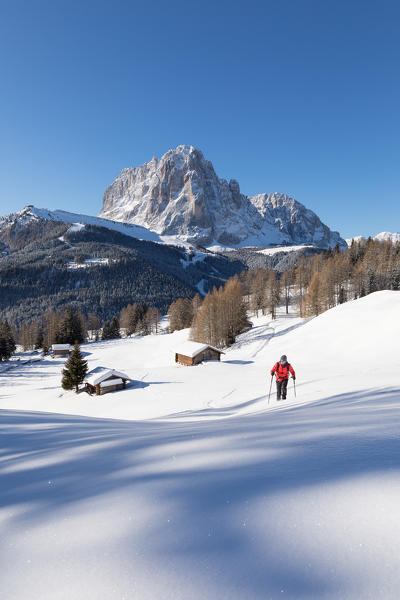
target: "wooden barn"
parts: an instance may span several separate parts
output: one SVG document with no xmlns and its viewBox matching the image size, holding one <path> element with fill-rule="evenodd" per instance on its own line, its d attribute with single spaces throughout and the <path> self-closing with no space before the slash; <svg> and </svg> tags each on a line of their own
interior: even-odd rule
<svg viewBox="0 0 400 600">
<path fill-rule="evenodd" d="M 175 354 L 175 362 L 187 366 L 193 366 L 205 361 L 209 361 L 213 360 L 220 361 L 222 351 L 212 346 L 191 341 L 188 341 L 180 347 L 177 350 Z"/>
<path fill-rule="evenodd" d="M 71 354 L 72 346 L 69 344 L 53 344 L 52 347 L 52 354 L 53 358 L 58 357 L 67 357 Z"/>
<path fill-rule="evenodd" d="M 84 382 L 86 391 L 90 394 L 101 395 L 106 393 L 127 388 L 126 387 L 126 383 L 131 380 L 127 375 L 114 369 L 102 367 L 97 367 L 85 375 Z"/>
</svg>

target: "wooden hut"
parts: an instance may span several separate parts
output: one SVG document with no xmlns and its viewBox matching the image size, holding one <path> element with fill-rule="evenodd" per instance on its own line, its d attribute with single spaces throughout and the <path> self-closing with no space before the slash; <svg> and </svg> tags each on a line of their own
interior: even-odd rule
<svg viewBox="0 0 400 600">
<path fill-rule="evenodd" d="M 58 357 L 67 357 L 71 354 L 72 346 L 69 344 L 53 344 L 52 347 L 52 354 L 53 358 Z"/>
<path fill-rule="evenodd" d="M 180 347 L 177 350 L 175 354 L 175 362 L 187 366 L 193 366 L 204 361 L 209 361 L 213 360 L 220 361 L 222 351 L 212 346 L 191 341 L 188 341 Z"/>
<path fill-rule="evenodd" d="M 106 393 L 127 388 L 126 387 L 126 383 L 131 380 L 127 375 L 114 369 L 102 367 L 97 367 L 85 375 L 84 382 L 86 391 L 90 394 L 102 395 Z"/>
</svg>

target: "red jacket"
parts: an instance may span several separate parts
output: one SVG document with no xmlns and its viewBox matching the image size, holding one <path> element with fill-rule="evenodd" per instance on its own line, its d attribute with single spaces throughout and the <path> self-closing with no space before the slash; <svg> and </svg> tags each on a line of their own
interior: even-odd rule
<svg viewBox="0 0 400 600">
<path fill-rule="evenodd" d="M 274 366 L 271 371 L 272 376 L 275 372 L 276 374 L 276 379 L 279 381 L 285 380 L 289 379 L 289 372 L 294 378 L 295 376 L 295 372 L 292 367 L 288 362 L 284 365 L 283 365 L 279 362 L 277 362 Z"/>
</svg>

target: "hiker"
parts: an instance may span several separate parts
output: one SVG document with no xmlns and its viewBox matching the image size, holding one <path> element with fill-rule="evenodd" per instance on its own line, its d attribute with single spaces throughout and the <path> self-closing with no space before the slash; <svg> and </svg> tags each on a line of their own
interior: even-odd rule
<svg viewBox="0 0 400 600">
<path fill-rule="evenodd" d="M 295 372 L 290 364 L 288 363 L 286 355 L 282 355 L 279 362 L 277 362 L 271 370 L 271 376 L 276 375 L 277 400 L 286 399 L 287 392 L 287 388 L 289 376 L 289 371 L 294 381 L 296 379 Z"/>
</svg>

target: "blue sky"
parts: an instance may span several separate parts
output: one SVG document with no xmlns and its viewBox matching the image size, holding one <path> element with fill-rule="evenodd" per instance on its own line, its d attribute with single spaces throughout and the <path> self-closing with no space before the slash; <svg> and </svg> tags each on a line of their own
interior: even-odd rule
<svg viewBox="0 0 400 600">
<path fill-rule="evenodd" d="M 200 147 L 221 177 L 238 179 L 243 193 L 286 192 L 316 212 L 325 223 L 345 236 L 400 230 L 400 49 L 399 34 L 400 5 L 397 1 L 309 0 L 192 2 L 177 0 L 145 2 L 128 1 L 0 0 L 0 214 L 10 213 L 29 204 L 91 214 L 99 213 L 103 192 L 124 167 L 138 165 L 183 143 Z"/>
</svg>

